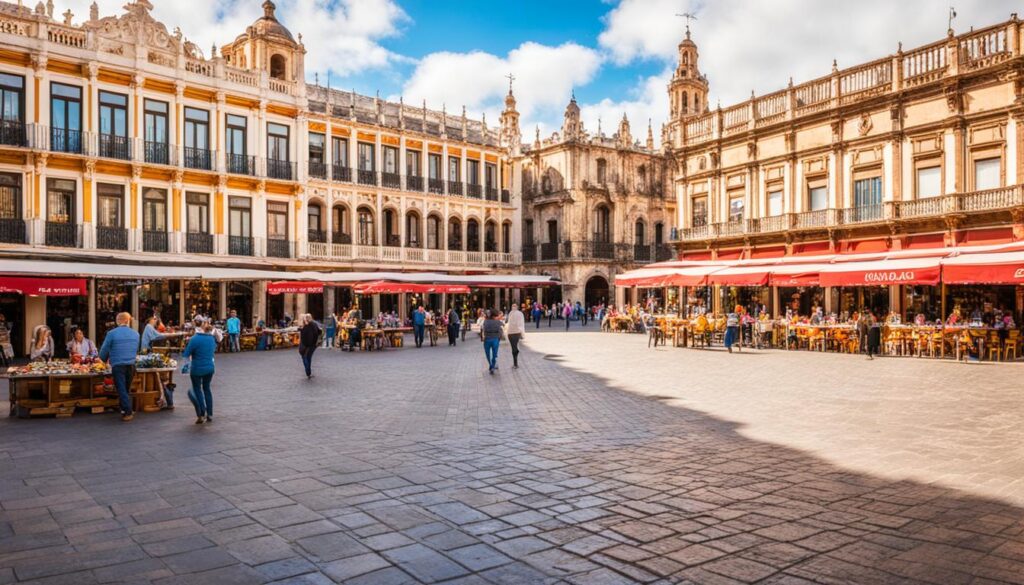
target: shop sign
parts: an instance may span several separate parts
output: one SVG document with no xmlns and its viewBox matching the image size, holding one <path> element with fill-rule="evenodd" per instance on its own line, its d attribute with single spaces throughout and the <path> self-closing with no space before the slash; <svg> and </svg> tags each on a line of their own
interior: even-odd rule
<svg viewBox="0 0 1024 585">
<path fill-rule="evenodd" d="M 0 277 L 0 293 L 16 293 L 37 296 L 80 296 L 88 294 L 86 280 L 82 279 L 41 278 L 25 277 Z"/>
<path fill-rule="evenodd" d="M 865 273 L 864 279 L 866 283 L 888 284 L 889 283 L 900 283 L 915 280 L 915 271 L 884 271 L 882 272 L 869 272 Z"/>
<path fill-rule="evenodd" d="M 1014 273 L 1014 279 L 1024 279 L 1024 268 L 1018 268 Z"/>
</svg>

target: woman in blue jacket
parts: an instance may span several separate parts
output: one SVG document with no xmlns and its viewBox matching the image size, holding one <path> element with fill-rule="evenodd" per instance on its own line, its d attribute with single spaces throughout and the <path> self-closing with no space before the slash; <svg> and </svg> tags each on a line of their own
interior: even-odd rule
<svg viewBox="0 0 1024 585">
<path fill-rule="evenodd" d="M 213 333 L 213 327 L 210 322 L 196 319 L 195 326 L 196 333 L 191 337 L 182 354 L 183 358 L 191 359 L 189 374 L 190 374 L 192 388 L 189 393 L 189 397 L 196 409 L 197 419 L 195 424 L 212 423 L 212 401 L 211 382 L 215 371 L 214 362 L 214 355 L 217 345 L 216 339 Z"/>
</svg>

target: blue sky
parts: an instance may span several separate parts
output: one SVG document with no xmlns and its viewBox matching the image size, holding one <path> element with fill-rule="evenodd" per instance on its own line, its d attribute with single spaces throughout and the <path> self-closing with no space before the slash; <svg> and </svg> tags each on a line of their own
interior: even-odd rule
<svg viewBox="0 0 1024 585">
<path fill-rule="evenodd" d="M 330 69 L 332 85 L 414 103 L 459 113 L 464 104 L 472 117 L 486 116 L 489 125 L 496 125 L 507 86 L 506 74 L 514 72 L 524 137 L 531 140 L 535 126 L 546 136 L 558 128 L 571 93 L 575 91 L 587 130 L 594 131 L 600 118 L 604 132 L 611 135 L 624 112 L 630 117 L 633 137 L 644 137 L 648 118 L 652 120 L 656 140 L 668 109 L 666 86 L 672 74 L 685 23 L 676 13 L 696 13 L 692 36 L 700 48 L 700 67 L 711 83 L 709 106 L 735 104 L 748 98 L 752 90 L 761 95 L 784 87 L 791 76 L 797 84 L 829 73 L 834 58 L 842 69 L 894 53 L 901 41 L 905 50 L 944 38 L 948 24 L 948 5 L 934 0 L 860 0 L 851 3 L 810 0 L 526 0 L 501 2 L 457 0 L 276 0 L 278 16 L 307 46 L 306 71 L 310 82 L 317 73 L 323 85 Z M 205 48 L 230 41 L 262 14 L 261 0 L 153 0 L 155 17 Z M 957 0 L 956 32 L 1004 21 L 1020 6 L 1013 0 Z M 70 7 L 81 22 L 93 0 L 55 0 L 55 15 Z M 101 16 L 120 14 L 125 0 L 98 0 Z"/>
</svg>

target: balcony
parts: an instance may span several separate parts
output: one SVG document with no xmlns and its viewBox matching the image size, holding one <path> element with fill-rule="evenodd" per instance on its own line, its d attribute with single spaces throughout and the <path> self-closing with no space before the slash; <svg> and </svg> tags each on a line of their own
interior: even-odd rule
<svg viewBox="0 0 1024 585">
<path fill-rule="evenodd" d="M 498 189 L 494 187 L 487 186 L 485 190 L 485 198 L 489 201 L 499 201 Z"/>
<path fill-rule="evenodd" d="M 231 174 L 250 176 L 256 176 L 256 167 L 255 156 L 241 154 L 227 153 L 226 160 L 227 172 Z"/>
<path fill-rule="evenodd" d="M 59 128 L 50 128 L 50 151 L 57 152 L 79 154 L 83 154 L 83 136 L 82 132 L 78 130 Z"/>
<path fill-rule="evenodd" d="M 509 204 L 511 201 L 511 195 L 509 189 L 502 189 L 500 195 L 502 203 Z"/>
<path fill-rule="evenodd" d="M 144 141 L 144 158 L 147 163 L 167 165 L 171 164 L 170 154 L 171 150 L 167 143 L 160 142 Z"/>
<path fill-rule="evenodd" d="M 101 133 L 98 137 L 98 157 L 117 159 L 120 160 L 130 160 L 131 156 L 130 141 L 128 137 Z"/>
<path fill-rule="evenodd" d="M 652 253 L 653 251 L 651 246 L 640 244 L 635 244 L 633 247 L 633 261 L 641 263 L 648 263 L 652 261 Z"/>
<path fill-rule="evenodd" d="M 439 179 L 431 178 L 428 181 L 428 192 L 432 194 L 443 195 L 445 191 L 444 186 L 444 181 Z"/>
<path fill-rule="evenodd" d="M 455 245 L 450 249 L 442 249 L 411 247 L 379 246 L 370 244 L 355 245 L 348 243 L 329 243 L 307 242 L 304 255 L 309 258 L 345 262 L 364 262 L 375 266 L 386 265 L 433 265 L 456 266 L 468 269 L 481 269 L 499 266 L 517 266 L 520 262 L 520 254 L 465 250 L 458 249 L 458 242 L 450 242 Z"/>
<path fill-rule="evenodd" d="M 325 180 L 327 179 L 327 165 L 320 161 L 309 160 L 308 163 L 308 174 L 310 178 Z"/>
<path fill-rule="evenodd" d="M 254 243 L 252 237 L 229 235 L 228 238 L 228 254 L 236 256 L 254 256 Z"/>
<path fill-rule="evenodd" d="M 672 246 L 664 244 L 655 244 L 655 262 L 662 262 L 669 261 L 675 258 L 675 252 Z"/>
<path fill-rule="evenodd" d="M 45 244 L 48 246 L 71 248 L 82 248 L 82 242 L 81 231 L 78 225 L 69 223 L 48 221 L 45 224 Z"/>
<path fill-rule="evenodd" d="M 184 147 L 183 152 L 183 163 L 186 168 L 201 170 L 213 170 L 213 152 L 207 149 L 188 147 Z"/>
<path fill-rule="evenodd" d="M 358 184 L 362 185 L 377 186 L 377 175 L 375 171 L 369 170 L 364 170 L 360 169 L 357 174 L 357 178 Z"/>
<path fill-rule="evenodd" d="M 28 146 L 28 140 L 25 123 L 18 120 L 0 120 L 0 145 L 23 147 Z"/>
<path fill-rule="evenodd" d="M 128 243 L 129 239 L 128 230 L 125 228 L 109 226 L 96 226 L 96 248 L 110 250 L 128 250 Z"/>
<path fill-rule="evenodd" d="M 384 237 L 385 242 L 384 245 L 388 247 L 401 247 L 401 239 L 399 235 L 395 234 L 389 234 Z"/>
<path fill-rule="evenodd" d="M 411 191 L 423 192 L 423 176 L 418 176 L 406 175 L 406 190 Z"/>
<path fill-rule="evenodd" d="M 479 199 L 482 197 L 482 187 L 480 184 L 468 183 L 467 186 L 467 191 L 466 193 L 468 197 Z"/>
<path fill-rule="evenodd" d="M 169 250 L 168 239 L 168 233 L 165 231 L 149 230 L 143 230 L 142 234 L 143 248 L 144 252 L 167 253 Z"/>
<path fill-rule="evenodd" d="M 848 208 L 842 210 L 840 222 L 845 225 L 880 221 L 885 218 L 885 207 L 881 204 L 875 204 L 871 205 L 866 205 Z"/>
<path fill-rule="evenodd" d="M 540 261 L 557 261 L 559 257 L 560 244 L 557 242 L 549 242 L 540 244 Z"/>
<path fill-rule="evenodd" d="M 0 243 L 24 244 L 28 243 L 26 221 L 20 218 L 0 218 Z"/>
<path fill-rule="evenodd" d="M 214 239 L 212 234 L 199 232 L 189 232 L 185 234 L 186 248 L 186 252 L 192 254 L 214 254 Z"/>
<path fill-rule="evenodd" d="M 463 183 L 459 181 L 449 181 L 447 184 L 447 191 L 449 195 L 455 195 L 459 196 L 463 195 Z"/>
<path fill-rule="evenodd" d="M 612 242 L 604 241 L 570 241 L 564 243 L 564 250 L 565 258 L 572 259 L 614 260 L 616 257 L 616 248 L 618 245 Z"/>
<path fill-rule="evenodd" d="M 292 242 L 286 239 L 272 238 L 268 238 L 266 241 L 266 256 L 276 258 L 292 258 Z"/>
<path fill-rule="evenodd" d="M 345 166 L 336 164 L 332 166 L 331 173 L 331 177 L 333 181 L 352 183 L 352 168 Z"/>
<path fill-rule="evenodd" d="M 352 244 L 352 239 L 351 234 L 346 233 L 342 232 L 333 232 L 331 235 L 331 244 Z"/>
<path fill-rule="evenodd" d="M 522 250 L 522 256 L 523 262 L 537 262 L 537 244 L 524 244 Z"/>
<path fill-rule="evenodd" d="M 327 235 L 326 231 L 322 230 L 314 229 L 308 229 L 307 240 L 310 242 L 323 243 L 327 243 Z"/>
<path fill-rule="evenodd" d="M 389 189 L 401 189 L 401 178 L 398 173 L 383 172 L 381 173 L 382 187 Z"/>
<path fill-rule="evenodd" d="M 271 179 L 286 180 L 292 180 L 296 178 L 295 167 L 295 163 L 285 160 L 267 159 L 266 177 Z"/>
</svg>

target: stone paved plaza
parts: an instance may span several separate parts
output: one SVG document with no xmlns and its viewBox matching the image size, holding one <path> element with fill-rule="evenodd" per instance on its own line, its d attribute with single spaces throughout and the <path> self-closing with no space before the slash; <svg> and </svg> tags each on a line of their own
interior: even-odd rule
<svg viewBox="0 0 1024 585">
<path fill-rule="evenodd" d="M 1024 367 L 801 353 L 648 349 L 643 336 L 599 334 L 592 325 L 589 331 L 530 330 L 522 368 L 514 370 L 505 344 L 499 374 L 487 376 L 480 343 L 366 354 L 318 351 L 315 380 L 305 381 L 295 350 L 218 357 L 214 425 L 196 426 L 182 387 L 174 413 L 143 414 L 127 425 L 113 415 L 80 415 L 64 420 L 0 419 L 0 583 L 309 584 L 343 582 L 376 584 L 430 582 L 463 583 L 1024 583 Z"/>
</svg>

